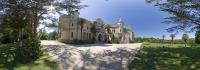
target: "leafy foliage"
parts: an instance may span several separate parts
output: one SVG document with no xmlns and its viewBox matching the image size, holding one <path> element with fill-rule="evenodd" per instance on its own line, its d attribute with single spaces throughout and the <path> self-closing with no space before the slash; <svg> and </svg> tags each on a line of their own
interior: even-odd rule
<svg viewBox="0 0 200 70">
<path fill-rule="evenodd" d="M 74 39 L 76 40 L 70 40 L 72 41 L 67 40 L 63 42 L 69 44 L 77 44 L 75 45 L 80 44 L 78 45 L 85 44 L 93 44 L 94 42 L 94 40 L 78 40 Z"/>
<path fill-rule="evenodd" d="M 139 42 L 140 43 L 144 42 L 157 43 L 167 44 L 184 44 L 183 40 L 177 39 L 174 40 L 173 43 L 172 42 L 171 40 L 165 40 L 157 38 L 146 38 L 136 37 L 132 40 L 135 42 Z M 193 38 L 189 38 L 191 39 L 188 39 L 188 43 L 192 45 L 193 44 L 195 44 L 195 40 Z"/>
<path fill-rule="evenodd" d="M 195 36 L 195 42 L 199 44 L 200 44 L 200 31 L 196 31 Z"/>
<path fill-rule="evenodd" d="M 50 32 L 49 35 L 49 40 L 54 40 L 58 39 L 58 32 L 54 31 L 52 32 Z"/>
<path fill-rule="evenodd" d="M 40 40 L 36 38 L 29 38 L 25 39 L 21 41 L 17 44 L 17 50 L 18 56 L 20 56 L 24 58 L 34 59 L 37 58 L 43 54 L 42 51 L 42 49 L 40 48 L 42 48 L 40 44 Z"/>
<path fill-rule="evenodd" d="M 97 23 L 98 22 L 94 21 L 91 26 L 91 29 L 90 29 L 93 36 L 93 40 L 97 39 L 95 37 L 97 30 L 96 25 L 97 27 Z"/>
<path fill-rule="evenodd" d="M 170 35 L 171 39 L 172 43 L 173 43 L 175 36 L 175 34 L 172 34 Z"/>
<path fill-rule="evenodd" d="M 42 40 L 47 40 L 48 38 L 48 34 L 45 30 L 41 30 L 37 33 L 39 34 L 39 38 Z"/>
<path fill-rule="evenodd" d="M 180 31 L 178 30 L 185 31 L 193 31 L 197 29 L 199 29 L 200 21 L 199 22 L 200 18 L 199 19 L 200 15 L 200 5 L 199 0 L 146 0 L 147 3 L 151 3 L 156 5 L 154 6 L 158 6 L 162 11 L 169 13 L 170 16 L 168 18 L 164 18 L 167 20 L 163 22 L 166 23 L 170 23 L 175 24 L 175 26 L 168 29 L 166 29 L 170 32 L 175 31 Z"/>
<path fill-rule="evenodd" d="M 185 48 L 187 43 L 188 43 L 189 37 L 187 34 L 183 34 L 182 39 L 185 45 Z"/>
<path fill-rule="evenodd" d="M 11 34 L 8 32 L 9 33 L 4 33 L 2 37 L 0 37 L 0 41 L 2 44 L 11 43 L 13 42 L 11 38 L 12 38 Z"/>
<path fill-rule="evenodd" d="M 82 39 L 83 32 L 83 28 L 86 22 L 87 22 L 86 19 L 82 18 L 80 18 L 79 17 L 78 24 L 81 28 L 80 27 L 81 31 L 81 41 L 83 38 Z"/>
<path fill-rule="evenodd" d="M 67 11 L 68 15 L 70 15 L 74 12 L 73 11 L 82 9 L 83 8 L 87 7 L 87 5 L 80 5 L 81 1 L 82 0 L 59 0 L 61 1 L 56 1 L 55 5 L 58 12 L 61 13 L 63 13 L 59 11 Z"/>
</svg>

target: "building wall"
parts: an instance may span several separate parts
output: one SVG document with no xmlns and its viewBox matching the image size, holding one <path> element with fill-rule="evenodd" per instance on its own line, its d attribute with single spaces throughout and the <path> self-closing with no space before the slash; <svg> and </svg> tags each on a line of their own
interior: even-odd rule
<svg viewBox="0 0 200 70">
<path fill-rule="evenodd" d="M 59 26 L 61 26 L 60 30 L 59 30 L 61 35 L 60 36 L 60 40 L 65 40 L 63 41 L 70 40 L 81 40 L 81 27 L 79 23 L 78 22 L 79 16 L 78 14 L 80 13 L 75 13 L 73 17 L 71 18 L 70 16 L 64 15 L 66 16 L 61 16 L 59 22 Z M 132 31 L 125 31 L 124 28 L 124 23 L 121 21 L 117 23 L 113 26 L 115 27 L 111 27 L 111 36 L 114 35 L 114 37 L 119 39 L 120 38 L 121 38 L 120 43 L 129 43 L 131 39 L 132 41 L 132 35 L 133 37 Z M 104 42 L 106 38 L 106 35 L 110 35 L 106 34 L 106 29 L 105 31 L 103 27 L 104 24 L 102 20 L 100 19 L 95 20 L 98 22 L 97 27 L 98 28 L 99 28 L 96 34 L 97 35 L 93 35 L 96 37 L 96 42 L 99 42 L 100 35 L 101 37 L 101 42 Z M 92 26 L 90 21 L 88 21 L 85 23 L 84 24 L 82 32 L 82 40 L 92 40 L 93 36 L 91 32 L 91 26 Z M 112 39 L 112 37 L 109 37 L 109 39 Z"/>
<path fill-rule="evenodd" d="M 73 19 L 70 23 L 70 17 L 68 16 L 62 16 L 64 17 L 60 18 L 60 25 L 65 28 L 61 28 L 60 30 L 61 32 L 61 36 L 60 39 L 63 40 L 81 40 L 81 27 L 79 23 L 77 21 L 79 17 L 73 17 Z M 90 32 L 91 26 L 91 24 L 88 20 L 85 24 L 84 22 L 82 33 L 82 40 L 87 40 L 92 38 L 91 31 Z"/>
</svg>

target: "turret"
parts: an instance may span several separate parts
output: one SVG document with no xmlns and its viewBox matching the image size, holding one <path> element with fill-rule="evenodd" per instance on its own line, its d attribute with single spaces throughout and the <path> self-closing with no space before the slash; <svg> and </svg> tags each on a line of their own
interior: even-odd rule
<svg viewBox="0 0 200 70">
<path fill-rule="evenodd" d="M 123 28 L 124 27 L 124 23 L 121 18 L 120 18 L 117 23 L 120 28 Z"/>
<path fill-rule="evenodd" d="M 74 10 L 76 11 L 73 11 L 73 15 L 79 17 L 80 13 L 78 10 Z"/>
</svg>

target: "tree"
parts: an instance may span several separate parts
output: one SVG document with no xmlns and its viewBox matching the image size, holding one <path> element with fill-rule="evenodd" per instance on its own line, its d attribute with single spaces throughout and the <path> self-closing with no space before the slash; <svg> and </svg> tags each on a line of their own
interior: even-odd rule
<svg viewBox="0 0 200 70">
<path fill-rule="evenodd" d="M 2 18 L 2 22 L 0 25 L 0 33 L 1 31 L 5 32 L 9 32 L 13 33 L 14 37 L 16 38 L 15 41 L 16 43 L 17 41 L 16 47 L 17 45 L 17 49 L 21 55 L 25 55 L 25 57 L 37 57 L 39 56 L 41 51 L 40 40 L 38 40 L 37 29 L 39 24 L 41 24 L 41 22 L 39 22 L 45 18 L 43 15 L 48 13 L 48 6 L 54 4 L 54 0 L 1 0 L 0 5 L 0 7 L 4 10 L 5 10 L 1 16 L 0 14 L 0 18 Z M 70 14 L 73 9 L 77 9 L 76 8 L 75 6 L 79 6 L 80 0 L 62 0 L 61 4 L 59 4 L 59 10 L 57 7 L 56 9 L 57 11 L 61 11 L 60 9 L 64 9 Z M 55 4 L 58 8 L 57 3 L 58 3 L 57 0 L 55 2 Z M 71 1 L 69 2 L 63 2 L 65 1 Z M 67 7 L 66 5 L 67 3 Z"/>
<path fill-rule="evenodd" d="M 82 0 L 57 0 L 55 4 L 56 8 L 56 11 L 57 9 L 58 13 L 63 14 L 61 11 L 66 11 L 68 15 L 72 15 L 73 13 L 73 11 L 82 9 L 88 6 L 86 5 L 80 5 L 81 1 Z"/>
<path fill-rule="evenodd" d="M 92 24 L 90 31 L 91 30 L 93 40 L 95 41 L 96 38 L 95 37 L 97 30 L 96 25 L 97 27 L 97 22 L 95 20 Z"/>
<path fill-rule="evenodd" d="M 111 34 L 111 29 L 110 31 L 111 26 L 109 24 L 105 24 L 107 25 L 104 25 L 104 29 L 105 29 L 108 35 L 108 40 L 106 41 L 108 41 Z"/>
<path fill-rule="evenodd" d="M 172 34 L 170 35 L 172 42 L 173 43 L 175 36 L 175 34 Z"/>
<path fill-rule="evenodd" d="M 200 44 L 200 31 L 196 31 L 195 36 L 195 42 L 198 44 Z"/>
<path fill-rule="evenodd" d="M 47 40 L 48 38 L 48 32 L 47 34 L 46 30 L 42 29 L 40 29 L 38 33 L 40 40 Z"/>
<path fill-rule="evenodd" d="M 49 40 L 56 40 L 57 39 L 57 35 L 58 35 L 56 31 L 52 31 L 54 32 L 50 32 L 49 35 Z"/>
<path fill-rule="evenodd" d="M 163 35 L 162 38 L 164 44 L 165 37 L 167 36 Z"/>
<path fill-rule="evenodd" d="M 104 27 L 104 28 L 107 32 L 109 35 L 111 33 L 111 29 L 110 31 L 111 26 L 109 24 L 105 24 Z"/>
<path fill-rule="evenodd" d="M 86 19 L 82 18 L 79 18 L 78 22 L 80 26 L 81 30 L 81 41 L 82 39 L 82 35 L 84 24 L 87 22 Z"/>
<path fill-rule="evenodd" d="M 5 13 L 4 17 L 6 20 L 2 21 L 6 23 L 7 22 L 10 20 L 12 20 L 9 25 L 11 24 L 15 25 L 11 27 L 15 27 L 19 26 L 18 27 L 16 31 L 16 33 L 18 33 L 20 28 L 21 29 L 25 27 L 26 26 L 27 28 L 26 29 L 28 33 L 31 37 L 37 37 L 37 28 L 40 23 L 39 21 L 43 19 L 43 14 L 46 14 L 48 10 L 44 7 L 51 5 L 49 4 L 54 0 L 47 0 L 49 1 L 43 0 L 29 0 L 31 1 L 27 0 L 5 0 L 5 1 L 0 3 L 0 6 L 3 6 L 1 7 L 7 11 L 3 12 Z M 13 16 L 14 14 L 16 16 Z M 16 22 L 17 20 L 19 22 Z M 15 22 L 13 22 L 14 20 Z M 12 18 L 13 17 L 13 20 Z M 20 24 L 17 24 L 18 23 Z"/>
<path fill-rule="evenodd" d="M 187 42 L 188 44 L 189 37 L 185 32 L 182 37 L 183 42 L 184 42 L 186 48 Z"/>
<path fill-rule="evenodd" d="M 171 32 L 177 30 L 177 31 L 182 30 L 186 31 L 184 30 L 193 31 L 199 29 L 198 27 L 200 26 L 200 20 L 199 22 L 200 18 L 199 19 L 200 15 L 200 4 L 198 0 L 146 0 L 147 3 L 151 3 L 155 5 L 156 6 L 158 6 L 161 10 L 170 14 L 168 18 L 164 18 L 167 20 L 163 22 L 166 23 L 170 23 L 175 24 L 175 26 L 167 29 L 167 31 Z"/>
<path fill-rule="evenodd" d="M 68 16 L 70 16 L 70 20 L 69 20 L 71 23 L 69 25 L 69 29 L 68 29 L 70 32 L 70 27 L 72 22 L 72 20 L 74 20 L 73 17 L 73 12 L 77 10 L 83 9 L 84 8 L 88 6 L 86 5 L 80 5 L 81 1 L 82 0 L 58 0 L 58 2 L 57 0 L 55 4 L 57 12 L 61 15 L 66 14 L 65 12 L 63 13 L 62 11 L 66 11 Z M 59 24 L 59 28 L 62 29 L 66 29 L 66 28 Z M 78 24 L 77 26 L 77 31 L 78 29 Z M 81 35 L 81 39 L 82 41 L 82 37 Z M 82 32 L 81 33 L 82 35 Z M 78 37 L 78 34 L 77 35 Z"/>
</svg>

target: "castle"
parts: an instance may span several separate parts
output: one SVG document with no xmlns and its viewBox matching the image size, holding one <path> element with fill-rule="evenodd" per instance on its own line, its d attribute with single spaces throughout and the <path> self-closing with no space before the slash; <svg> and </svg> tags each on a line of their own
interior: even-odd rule
<svg viewBox="0 0 200 70">
<path fill-rule="evenodd" d="M 91 40 L 95 38 L 95 42 L 98 43 L 104 43 L 109 40 L 109 41 L 114 40 L 118 40 L 118 43 L 130 43 L 130 40 L 131 42 L 133 37 L 133 33 L 131 29 L 132 28 L 125 28 L 124 26 L 124 22 L 120 19 L 117 23 L 112 25 L 110 24 L 104 24 L 104 22 L 99 18 L 94 21 L 90 21 L 85 19 L 85 21 L 84 22 L 80 22 L 80 16 L 79 18 L 80 13 L 76 10 L 77 11 L 72 11 L 74 12 L 70 15 L 64 15 L 59 18 L 59 40 L 64 41 L 82 40 Z M 91 28 L 94 28 L 94 22 L 95 24 L 95 32 L 94 34 L 94 29 Z M 109 26 L 106 30 L 105 26 L 107 25 Z"/>
</svg>

